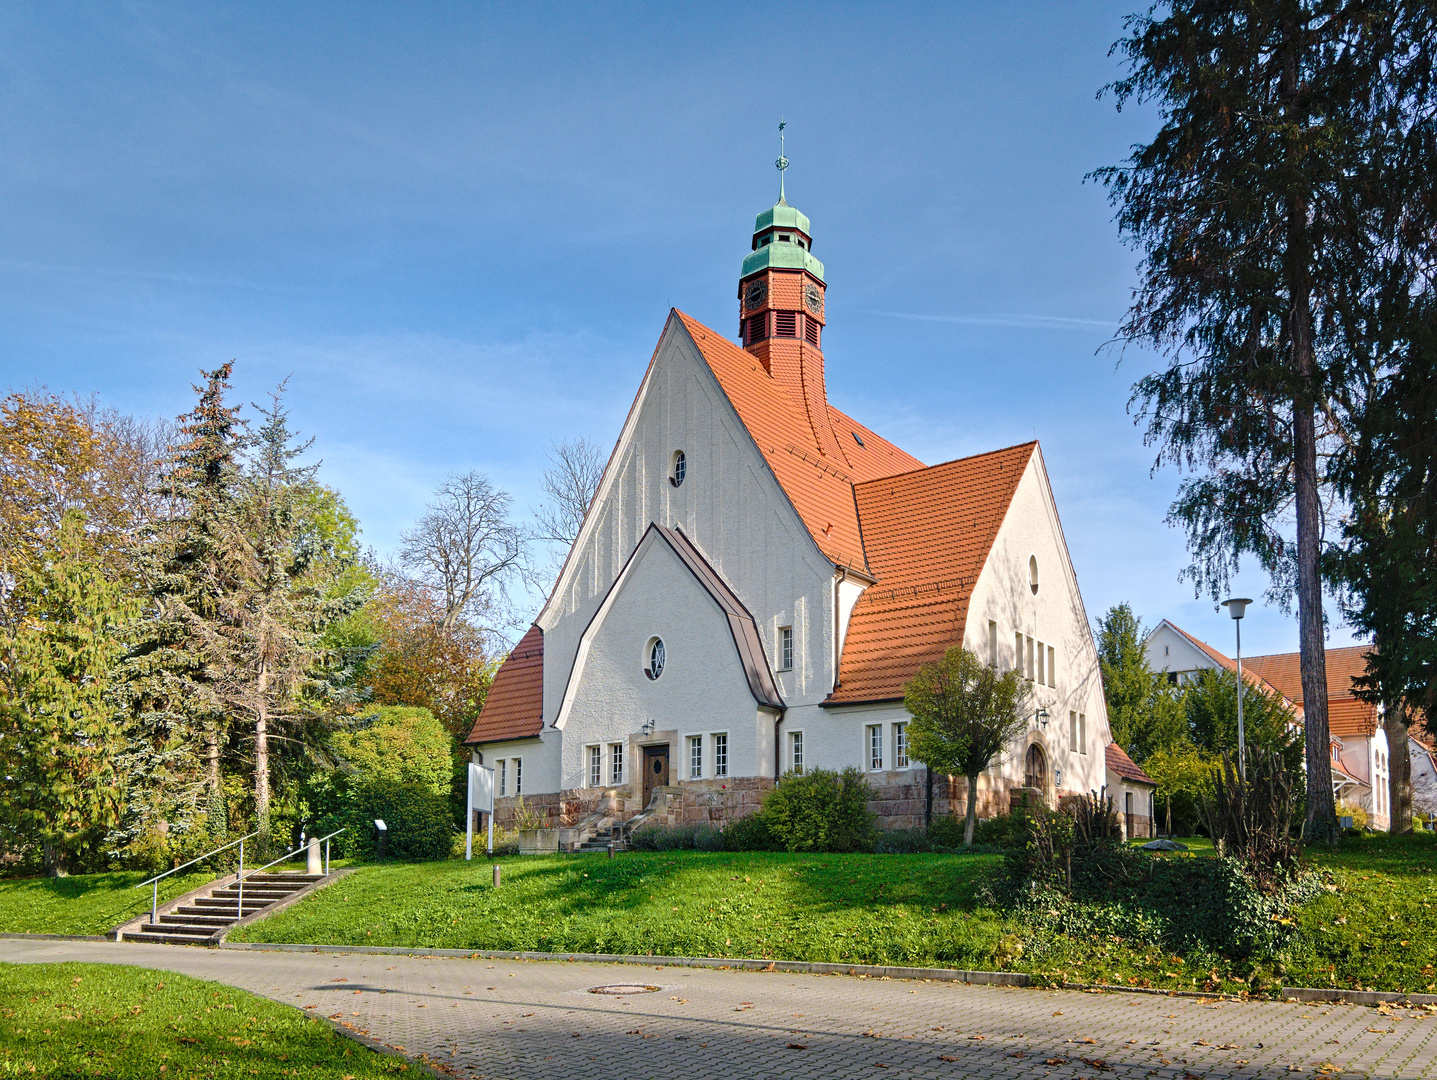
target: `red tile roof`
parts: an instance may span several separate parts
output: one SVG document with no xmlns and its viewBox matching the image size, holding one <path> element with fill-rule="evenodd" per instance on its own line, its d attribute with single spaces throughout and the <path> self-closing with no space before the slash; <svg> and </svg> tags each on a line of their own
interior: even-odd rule
<svg viewBox="0 0 1437 1080">
<path fill-rule="evenodd" d="M 921 665 L 938 659 L 948 647 L 961 643 L 969 600 L 1020 479 L 1038 444 L 1030 443 L 859 484 L 855 490 L 869 564 L 878 581 L 861 595 L 852 611 L 840 663 L 838 687 L 827 701 L 836 704 L 901 698 L 904 685 Z"/>
<path fill-rule="evenodd" d="M 1266 695 L 1277 694 L 1300 709 L 1300 704 L 1267 680 L 1252 665 L 1252 658 L 1244 657 L 1243 664 L 1243 678 L 1245 682 L 1259 689 Z M 1236 672 L 1236 662 L 1206 643 L 1178 627 L 1169 620 L 1164 620 L 1170 626 L 1221 667 L 1230 672 Z"/>
<path fill-rule="evenodd" d="M 465 741 L 466 745 L 535 737 L 541 732 L 543 721 L 543 633 L 535 624 L 521 639 L 497 671 L 478 719 Z"/>
<path fill-rule="evenodd" d="M 1109 743 L 1105 750 L 1106 769 L 1132 782 L 1156 786 L 1156 782 L 1143 771 L 1138 765 L 1134 763 L 1124 750 L 1117 743 Z"/>
<path fill-rule="evenodd" d="M 1354 696 L 1353 680 L 1366 672 L 1365 655 L 1372 649 L 1369 645 L 1359 645 L 1326 650 L 1326 671 L 1329 700 L 1329 727 L 1332 734 L 1342 737 L 1367 738 L 1375 732 L 1377 724 L 1377 710 L 1375 706 L 1359 700 Z M 1244 665 L 1259 673 L 1293 702 L 1301 706 L 1303 699 L 1300 669 L 1300 653 L 1287 653 L 1244 658 Z"/>
</svg>

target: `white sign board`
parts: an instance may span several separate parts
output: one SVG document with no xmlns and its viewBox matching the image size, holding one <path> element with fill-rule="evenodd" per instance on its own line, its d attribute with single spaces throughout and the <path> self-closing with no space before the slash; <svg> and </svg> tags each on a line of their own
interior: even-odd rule
<svg viewBox="0 0 1437 1080">
<path fill-rule="evenodd" d="M 492 853 L 493 847 L 493 819 L 494 769 L 471 762 L 468 767 L 468 784 L 466 826 L 466 860 L 472 859 L 473 829 L 474 812 L 479 811 L 485 812 L 488 816 L 488 841 L 487 850 Z"/>
</svg>

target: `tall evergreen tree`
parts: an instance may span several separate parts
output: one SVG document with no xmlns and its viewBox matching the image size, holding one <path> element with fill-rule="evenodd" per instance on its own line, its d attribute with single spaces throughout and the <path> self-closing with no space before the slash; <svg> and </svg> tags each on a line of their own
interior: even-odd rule
<svg viewBox="0 0 1437 1080">
<path fill-rule="evenodd" d="M 1296 594 L 1306 730 L 1307 839 L 1334 842 L 1338 836 L 1330 774 L 1322 568 L 1324 437 L 1342 434 L 1351 390 L 1363 374 L 1352 343 L 1370 332 L 1374 283 L 1383 266 L 1428 237 L 1389 232 L 1375 247 L 1373 226 L 1403 197 L 1430 199 L 1430 174 L 1401 172 L 1396 136 L 1411 123 L 1413 67 L 1429 66 L 1435 17 L 1431 5 L 1413 0 L 1364 5 L 1328 0 L 1173 0 L 1162 13 L 1129 17 L 1129 35 L 1113 47 L 1126 58 L 1130 74 L 1112 85 L 1120 107 L 1129 99 L 1156 104 L 1163 120 L 1160 132 L 1121 165 L 1097 172 L 1115 200 L 1121 230 L 1145 253 L 1136 298 L 1119 334 L 1123 340 L 1153 346 L 1169 358 L 1168 368 L 1139 380 L 1133 393 L 1159 461 L 1193 469 L 1169 515 L 1188 532 L 1196 583 L 1219 596 L 1240 556 L 1249 553 L 1271 574 L 1279 597 Z"/>
<path fill-rule="evenodd" d="M 1145 633 L 1138 618 L 1127 603 L 1112 608 L 1098 623 L 1098 655 L 1112 737 L 1139 765 L 1157 751 L 1171 748 L 1185 741 L 1187 736 L 1181 690 L 1169 685 L 1162 675 L 1150 670 L 1144 645 Z"/>
<path fill-rule="evenodd" d="M 144 532 L 136 557 L 147 592 L 142 614 L 125 630 L 129 646 L 117 692 L 128 713 L 128 746 L 122 763 L 130 784 L 129 813 L 111 840 L 125 846 L 147 831 L 176 838 L 193 836 L 204 818 L 204 832 L 213 840 L 228 828 L 220 759 L 229 734 L 230 715 L 222 683 L 227 664 L 216 625 L 231 608 L 242 579 L 242 562 L 235 549 L 239 528 L 237 456 L 248 436 L 238 408 L 226 403 L 232 363 L 203 374 L 195 409 L 179 418 L 180 445 L 174 448 L 160 483 L 160 494 L 177 508 L 173 517 L 153 524 Z"/>
<path fill-rule="evenodd" d="M 122 796 L 114 765 L 122 734 L 107 693 L 113 668 L 122 650 L 113 632 L 127 615 L 124 593 L 86 537 L 83 516 L 73 511 L 64 517 L 47 557 L 19 565 L 12 591 L 25 597 L 24 618 L 0 627 L 0 771 L 0 824 L 22 842 L 40 842 L 47 874 L 63 876 L 80 850 L 100 840 L 119 820 Z"/>
</svg>

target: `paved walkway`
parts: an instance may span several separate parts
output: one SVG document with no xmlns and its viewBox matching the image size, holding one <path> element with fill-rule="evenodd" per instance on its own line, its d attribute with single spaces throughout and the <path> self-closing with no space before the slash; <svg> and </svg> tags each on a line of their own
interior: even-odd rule
<svg viewBox="0 0 1437 1080">
<path fill-rule="evenodd" d="M 848 977 L 576 963 L 420 958 L 381 955 L 245 952 L 162 945 L 0 940 L 0 962 L 93 961 L 159 968 L 223 982 L 326 1016 L 412 1055 L 425 1054 L 459 1076 L 501 1080 L 640 1078 L 846 1078 L 850 1077 L 997 1078 L 1216 1080 L 1227 1077 L 1315 1076 L 1437 1078 L 1437 1020 L 1425 1010 L 1350 1006 L 1218 1002 L 1122 993 L 1091 994 Z M 653 984 L 657 991 L 629 998 L 587 993 L 591 986 L 618 983 Z"/>
</svg>

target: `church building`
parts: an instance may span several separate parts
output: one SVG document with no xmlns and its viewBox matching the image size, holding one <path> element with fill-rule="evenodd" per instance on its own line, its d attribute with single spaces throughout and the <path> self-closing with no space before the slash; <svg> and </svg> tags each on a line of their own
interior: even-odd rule
<svg viewBox="0 0 1437 1080">
<path fill-rule="evenodd" d="M 579 534 L 546 605 L 499 671 L 468 741 L 476 761 L 494 769 L 497 821 L 511 825 L 518 796 L 568 848 L 639 814 L 658 821 L 723 823 L 756 810 L 764 792 L 787 773 L 857 766 L 871 782 L 881 826 L 909 826 L 964 805 L 964 779 L 928 776 L 908 755 L 903 690 L 917 669 L 959 643 L 1000 668 L 1018 667 L 1031 682 L 1029 728 L 980 780 L 980 815 L 1006 813 L 1012 788 L 1037 788 L 1049 804 L 1108 784 L 1109 731 L 1096 652 L 1039 445 L 1033 441 L 929 467 L 829 403 L 825 382 L 826 275 L 812 248 L 810 220 L 782 198 L 758 216 L 738 280 L 738 341 L 671 310 Z"/>
</svg>

